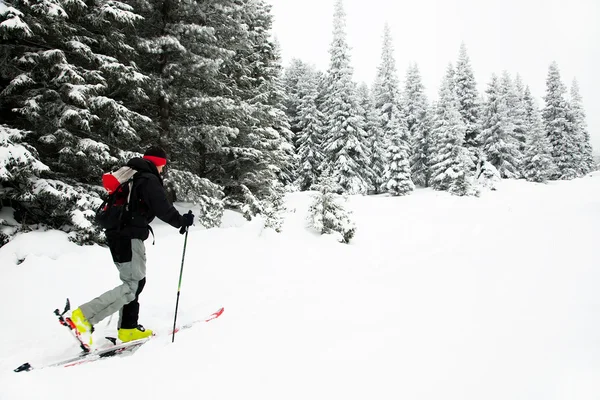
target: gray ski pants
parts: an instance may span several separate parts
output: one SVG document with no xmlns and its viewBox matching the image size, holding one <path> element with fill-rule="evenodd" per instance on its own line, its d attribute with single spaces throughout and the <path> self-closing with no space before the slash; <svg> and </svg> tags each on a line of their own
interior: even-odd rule
<svg viewBox="0 0 600 400">
<path fill-rule="evenodd" d="M 130 310 L 125 310 L 126 314 L 135 314 L 135 325 L 137 325 L 137 314 L 139 310 L 139 305 L 137 302 L 137 297 L 141 291 L 145 283 L 146 269 L 146 258 L 144 242 L 139 239 L 131 239 L 131 252 L 129 253 L 129 243 L 119 243 L 118 246 L 111 245 L 111 250 L 122 284 L 106 292 L 92 300 L 80 306 L 81 311 L 90 323 L 94 325 L 116 312 L 119 311 L 119 317 L 118 328 L 121 328 L 123 320 L 123 307 L 131 303 Z M 128 326 L 124 328 L 131 328 L 134 326 Z"/>
</svg>

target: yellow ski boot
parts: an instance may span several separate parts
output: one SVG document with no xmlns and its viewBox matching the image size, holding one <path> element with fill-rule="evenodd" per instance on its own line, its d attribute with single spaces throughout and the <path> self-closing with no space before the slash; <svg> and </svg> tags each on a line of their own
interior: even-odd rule
<svg viewBox="0 0 600 400">
<path fill-rule="evenodd" d="M 84 344 L 92 345 L 92 339 L 93 327 L 85 317 L 80 308 L 76 308 L 72 313 L 70 318 L 76 331 L 76 333 Z"/>
<path fill-rule="evenodd" d="M 153 331 L 149 329 L 145 329 L 142 325 L 138 325 L 136 328 L 130 329 L 124 329 L 122 328 L 118 330 L 118 339 L 124 342 L 128 342 L 136 340 L 144 339 L 153 336 Z"/>
</svg>

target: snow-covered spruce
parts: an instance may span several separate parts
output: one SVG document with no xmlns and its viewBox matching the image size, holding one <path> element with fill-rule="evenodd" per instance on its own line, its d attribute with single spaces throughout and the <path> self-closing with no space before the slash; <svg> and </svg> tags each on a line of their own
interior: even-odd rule
<svg viewBox="0 0 600 400">
<path fill-rule="evenodd" d="M 299 169 L 297 172 L 297 184 L 301 190 L 309 190 L 311 186 L 317 183 L 321 172 L 320 169 L 324 158 L 323 153 L 322 146 L 325 118 L 322 112 L 317 108 L 318 86 L 317 75 L 313 73 L 307 73 L 302 81 L 298 81 L 298 91 L 302 96 L 297 106 L 296 128 L 297 132 L 295 140 L 299 159 Z"/>
<path fill-rule="evenodd" d="M 570 95 L 570 102 L 573 121 L 573 128 L 576 139 L 579 146 L 579 170 L 582 175 L 586 174 L 595 169 L 595 163 L 593 157 L 593 152 L 590 140 L 590 135 L 587 126 L 585 110 L 584 110 L 582 97 L 579 90 L 579 84 L 575 78 L 572 83 Z"/>
<path fill-rule="evenodd" d="M 522 175 L 522 162 L 524 155 L 526 146 L 527 136 L 526 106 L 525 99 L 525 86 L 520 75 L 517 74 L 512 85 L 513 93 L 513 103 L 511 109 L 511 116 L 514 126 L 513 134 L 518 146 L 518 153 L 520 161 L 520 175 Z"/>
<path fill-rule="evenodd" d="M 324 145 L 325 157 L 321 171 L 331 177 L 339 186 L 343 192 L 350 194 L 365 194 L 369 186 L 368 178 L 371 174 L 369 165 L 368 150 L 368 139 L 364 130 L 364 121 L 361 114 L 356 88 L 352 78 L 352 69 L 350 59 L 350 50 L 346 40 L 345 25 L 345 14 L 341 0 L 337 0 L 335 6 L 333 40 L 330 49 L 330 65 L 328 70 L 325 97 L 323 103 L 323 109 L 326 119 L 326 132 L 324 138 Z"/>
<path fill-rule="evenodd" d="M 318 231 L 322 234 L 330 234 L 335 233 L 339 235 L 338 240 L 343 243 L 349 243 L 356 231 L 356 226 L 350 217 L 352 213 L 345 208 L 343 204 L 345 197 L 336 193 L 340 189 L 333 179 L 326 177 L 317 187 L 318 192 L 312 196 L 313 200 L 310 206 L 308 215 L 309 225 Z"/>
<path fill-rule="evenodd" d="M 556 178 L 563 179 L 572 179 L 580 176 L 580 165 L 578 161 L 578 156 L 580 149 L 575 132 L 573 124 L 573 116 L 570 105 L 565 97 L 566 93 L 566 88 L 560 77 L 560 72 L 557 63 L 553 62 L 549 68 L 546 84 L 545 106 L 542 112 L 545 131 L 552 145 L 552 155 L 557 168 Z"/>
<path fill-rule="evenodd" d="M 520 177 L 519 166 L 520 161 L 519 156 L 518 143 L 514 136 L 514 125 L 511 118 L 508 97 L 511 95 L 509 86 L 504 87 L 500 82 L 494 73 L 486 91 L 487 97 L 483 113 L 483 123 L 480 143 L 487 159 L 500 173 L 503 178 L 516 178 Z M 505 79 L 503 84 L 508 85 L 510 81 Z"/>
<path fill-rule="evenodd" d="M 429 186 L 430 175 L 429 166 L 429 138 L 431 126 L 431 120 L 432 110 L 428 104 L 427 99 L 425 94 L 425 90 L 417 64 L 415 63 L 409 67 L 407 74 L 403 99 L 403 111 L 406 117 L 406 121 L 408 129 L 411 151 L 410 167 L 411 169 L 411 178 L 415 185 L 419 185 L 425 187 Z"/>
<path fill-rule="evenodd" d="M 389 193 L 396 196 L 408 194 L 413 191 L 415 187 L 412 181 L 409 159 L 410 151 L 408 133 L 407 129 L 403 121 L 399 121 L 400 116 L 399 112 L 392 112 L 386 125 L 390 132 L 396 132 L 391 134 L 389 152 L 388 167 L 386 176 L 387 180 L 386 187 Z"/>
<path fill-rule="evenodd" d="M 379 114 L 375 108 L 372 92 L 365 83 L 358 86 L 358 93 L 360 101 L 361 110 L 365 123 L 364 128 L 368 139 L 367 143 L 368 145 L 367 149 L 370 162 L 369 188 L 369 192 L 380 193 L 385 182 L 384 172 L 386 163 L 385 158 L 386 153 L 382 127 Z"/>
<path fill-rule="evenodd" d="M 464 140 L 465 126 L 458 110 L 457 101 L 452 82 L 454 74 L 453 69 L 450 64 L 442 83 L 439 98 L 433 119 L 430 139 L 431 143 L 431 187 L 437 190 L 444 190 L 457 195 L 472 195 L 476 194 L 472 173 L 475 168 L 469 152 L 464 146 Z"/>
<path fill-rule="evenodd" d="M 396 67 L 390 29 L 387 24 L 384 30 L 381 60 L 377 73 L 373 90 L 375 102 L 375 107 L 378 113 L 382 127 L 384 142 L 388 150 L 386 157 L 387 164 L 385 169 L 386 173 L 386 183 L 385 187 L 392 195 L 404 195 L 414 191 L 414 185 L 412 181 L 410 165 L 410 141 L 408 128 L 405 117 L 401 111 L 401 103 L 399 82 Z"/>
<path fill-rule="evenodd" d="M 465 144 L 468 146 L 476 146 L 481 129 L 480 124 L 480 109 L 479 98 L 474 75 L 466 47 L 465 43 L 462 43 L 460 48 L 459 57 L 456 66 L 455 83 L 455 87 L 458 103 L 458 108 L 465 126 Z"/>
<path fill-rule="evenodd" d="M 297 58 L 293 58 L 290 62 L 288 67 L 286 68 L 282 77 L 286 95 L 284 101 L 285 111 L 288 117 L 291 127 L 292 133 L 296 134 L 302 129 L 298 126 L 299 120 L 300 103 L 306 94 L 306 90 L 312 87 L 305 84 L 308 79 L 313 79 L 317 83 L 318 78 L 314 67 Z"/>
<path fill-rule="evenodd" d="M 542 119 L 538 106 L 530 91 L 529 87 L 526 87 L 524 94 L 525 112 L 525 122 L 526 142 L 522 169 L 523 175 L 528 181 L 539 182 L 545 182 L 556 174 L 556 167 L 552 155 L 552 146 L 549 139 L 544 130 Z"/>
<path fill-rule="evenodd" d="M 140 72 L 133 62 L 131 51 L 135 42 L 133 25 L 142 18 L 133 12 L 132 7 L 121 2 L 85 4 L 80 2 L 54 2 L 44 0 L 35 4 L 19 0 L 12 3 L 13 8 L 0 12 L 0 20 L 7 45 L 1 59 L 8 84 L 0 94 L 5 108 L 18 115 L 26 128 L 33 132 L 25 139 L 37 149 L 41 160 L 54 172 L 64 174 L 80 182 L 90 182 L 100 178 L 102 170 L 112 166 L 106 164 L 107 156 L 95 157 L 96 149 L 91 149 L 88 140 L 117 147 L 125 147 L 139 142 L 141 138 L 137 133 L 147 131 L 150 119 L 122 104 L 134 104 L 145 96 L 143 89 L 149 78 Z M 17 45 L 26 36 L 30 45 Z M 109 25 L 114 29 L 103 29 Z"/>
</svg>

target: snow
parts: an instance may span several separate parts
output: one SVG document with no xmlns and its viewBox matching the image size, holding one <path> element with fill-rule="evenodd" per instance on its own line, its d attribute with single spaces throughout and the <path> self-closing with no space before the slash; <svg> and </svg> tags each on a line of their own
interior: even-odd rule
<svg viewBox="0 0 600 400">
<path fill-rule="evenodd" d="M 4 4 L 0 3 L 0 13 L 4 17 L 9 17 L 0 24 L 0 31 L 10 31 L 17 30 L 22 31 L 23 34 L 29 37 L 34 35 L 27 24 L 20 19 L 23 17 L 23 13 L 16 9 L 12 7 L 6 7 Z"/>
<path fill-rule="evenodd" d="M 285 198 L 288 211 L 281 235 L 263 228 L 260 220 L 249 222 L 228 210 L 220 228 L 206 230 L 196 225 L 189 233 L 178 320 L 181 324 L 206 316 L 223 306 L 226 312 L 217 320 L 177 334 L 175 343 L 159 336 L 130 357 L 109 359 L 71 368 L 55 368 L 16 374 L 11 370 L 26 361 L 34 364 L 77 353 L 77 346 L 52 315 L 68 295 L 76 306 L 119 283 L 107 249 L 96 246 L 79 247 L 67 240 L 67 235 L 56 231 L 24 233 L 0 249 L 0 320 L 3 328 L 0 338 L 0 399 L 59 399 L 83 392 L 89 400 L 118 396 L 123 398 L 288 399 L 324 399 L 597 400 L 600 396 L 600 298 L 598 291 L 600 256 L 597 245 L 600 234 L 600 172 L 589 177 L 545 184 L 508 180 L 497 183 L 497 191 L 483 191 L 481 197 L 462 197 L 420 188 L 408 196 L 351 196 L 348 203 L 358 230 L 348 246 L 306 227 L 310 195 L 294 192 Z M 184 239 L 174 228 L 155 222 L 156 246 L 147 240 L 148 282 L 141 296 L 141 323 L 164 333 L 172 323 Z M 97 324 L 96 340 L 114 332 L 116 317 Z"/>
</svg>

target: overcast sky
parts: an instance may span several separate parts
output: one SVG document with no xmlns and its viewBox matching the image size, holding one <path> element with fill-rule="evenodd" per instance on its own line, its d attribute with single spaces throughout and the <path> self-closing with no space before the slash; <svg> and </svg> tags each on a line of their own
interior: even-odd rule
<svg viewBox="0 0 600 400">
<path fill-rule="evenodd" d="M 500 73 L 505 69 L 512 74 L 519 73 L 540 101 L 545 93 L 545 81 L 549 64 L 554 60 L 558 63 L 563 81 L 570 88 L 573 78 L 577 78 L 580 85 L 595 153 L 600 155 L 600 0 L 430 0 L 408 1 L 386 0 L 343 0 L 347 16 L 347 31 L 356 81 L 372 85 L 380 59 L 384 22 L 389 24 L 393 35 L 396 59 L 400 77 L 403 83 L 409 61 L 416 61 L 419 65 L 430 99 L 437 96 L 437 89 L 449 62 L 456 63 L 461 41 L 465 41 L 480 91 L 484 91 L 493 72 Z M 334 0 L 265 0 L 273 5 L 274 33 L 281 45 L 284 65 L 292 58 L 299 58 L 324 71 L 328 69 L 329 57 L 328 51 L 331 40 Z"/>
</svg>

